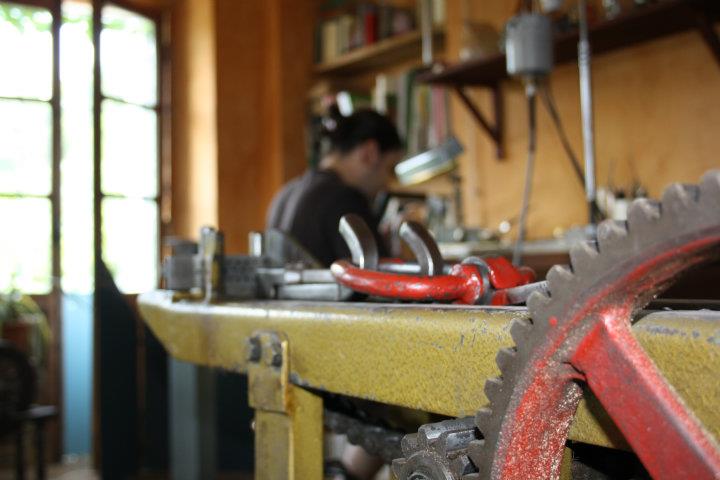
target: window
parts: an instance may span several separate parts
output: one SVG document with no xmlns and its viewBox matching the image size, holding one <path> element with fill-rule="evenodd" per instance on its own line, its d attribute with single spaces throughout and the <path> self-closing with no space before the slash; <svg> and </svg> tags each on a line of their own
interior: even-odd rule
<svg viewBox="0 0 720 480">
<path fill-rule="evenodd" d="M 30 293 L 48 293 L 52 288 L 53 163 L 52 139 L 53 123 L 53 77 L 52 73 L 53 55 L 52 16 L 48 10 L 0 2 L 0 45 L 13 47 L 3 49 L 3 63 L 0 78 L 0 223 L 0 251 L 4 252 L 0 266 L 0 292 L 15 288 Z"/>
<path fill-rule="evenodd" d="M 0 219 L 3 223 L 0 236 L 0 251 L 11 253 L 0 260 L 0 292 L 15 288 L 28 293 L 49 293 L 53 288 L 52 275 L 60 275 L 62 290 L 73 292 L 91 292 L 93 287 L 93 69 L 92 5 L 89 1 L 62 1 L 62 19 L 59 69 L 62 95 L 53 91 L 53 16 L 47 9 L 0 1 L 0 43 L 3 47 L 3 62 L 0 78 Z M 154 288 L 158 282 L 159 208 L 159 137 L 157 24 L 154 20 L 111 4 L 102 7 L 102 29 L 100 37 L 101 119 L 100 184 L 103 258 L 123 293 L 136 293 Z M 53 273 L 53 225 L 59 225 L 59 271 Z M 61 131 L 62 145 L 55 154 L 62 157 L 54 162 L 53 131 Z M 61 111 L 61 127 L 54 130 L 55 96 L 63 102 L 56 107 Z"/>
<path fill-rule="evenodd" d="M 15 288 L 26 293 L 46 294 L 64 319 L 49 318 L 55 335 L 62 342 L 63 443 L 66 454 L 90 454 L 92 423 L 93 308 L 95 233 L 101 233 L 101 253 L 121 292 L 136 293 L 156 287 L 158 278 L 159 210 L 159 115 L 157 25 L 154 20 L 108 3 L 101 9 L 99 116 L 95 119 L 93 5 L 90 0 L 46 0 L 47 8 L 23 5 L 24 0 L 0 1 L 0 148 L 0 281 L 0 292 Z M 94 133 L 99 126 L 99 170 L 95 172 Z M 100 204 L 100 232 L 95 232 L 95 200 Z M 54 22 L 54 11 L 60 12 L 62 18 Z M 24 3 L 44 4 L 36 0 Z"/>
<path fill-rule="evenodd" d="M 103 28 L 100 39 L 102 100 L 101 107 L 101 172 L 103 257 L 121 291 L 132 294 L 157 287 L 158 275 L 159 216 L 158 91 L 158 64 L 156 23 L 146 18 L 115 6 L 105 6 L 102 11 Z"/>
</svg>

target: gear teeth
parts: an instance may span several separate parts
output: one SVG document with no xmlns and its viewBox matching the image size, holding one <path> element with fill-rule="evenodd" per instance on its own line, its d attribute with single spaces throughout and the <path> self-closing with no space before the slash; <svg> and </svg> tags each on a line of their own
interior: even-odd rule
<svg viewBox="0 0 720 480">
<path fill-rule="evenodd" d="M 661 217 L 662 206 L 659 202 L 652 200 L 642 198 L 633 201 L 630 205 L 628 211 L 628 228 L 630 232 L 641 231 L 654 225 Z M 642 235 L 642 231 L 638 234 Z"/>
<path fill-rule="evenodd" d="M 580 242 L 571 247 L 570 252 L 570 256 L 572 268 L 576 275 L 581 275 L 587 272 L 591 272 L 594 263 L 599 253 L 594 243 L 590 242 Z"/>
<path fill-rule="evenodd" d="M 404 458 L 396 458 L 392 463 L 392 469 L 396 477 L 402 480 L 408 480 L 416 478 L 422 473 L 424 478 L 431 478 L 435 480 L 461 480 L 464 476 L 477 472 L 475 465 L 468 457 L 467 450 L 471 442 L 479 440 L 478 431 L 473 417 L 463 417 L 422 425 L 418 430 L 417 434 L 407 435 L 403 440 L 402 445 Z"/>
<path fill-rule="evenodd" d="M 496 358 L 496 362 L 503 376 L 507 376 L 511 367 L 517 359 L 516 350 L 508 348 L 503 348 L 498 351 Z"/>
<path fill-rule="evenodd" d="M 683 212 L 699 200 L 699 188 L 695 185 L 687 185 L 676 183 L 666 188 L 662 197 L 662 202 L 663 208 L 675 212 Z"/>
<path fill-rule="evenodd" d="M 627 237 L 628 231 L 626 222 L 622 221 L 606 220 L 598 224 L 597 233 L 597 239 L 600 251 L 608 251 L 618 247 L 618 243 L 623 241 Z"/>
<path fill-rule="evenodd" d="M 546 277 L 551 295 L 557 295 L 574 282 L 574 276 L 571 269 L 565 265 L 555 265 L 547 273 Z M 549 298 L 545 297 L 545 303 L 549 303 Z M 533 301 L 533 306 L 538 308 L 538 306 Z M 535 308 L 530 310 L 535 312 Z"/>
<path fill-rule="evenodd" d="M 527 478 L 544 478 L 540 465 L 547 467 L 552 458 L 546 457 L 539 463 L 528 450 L 529 441 L 515 446 L 508 443 L 511 437 L 518 434 L 517 423 L 527 419 L 527 411 L 522 408 L 529 387 L 537 376 L 557 375 L 555 368 L 543 366 L 544 360 L 551 357 L 565 362 L 596 320 L 590 315 L 576 325 L 566 321 L 591 306 L 603 309 L 604 304 L 592 305 L 598 294 L 615 278 L 625 279 L 628 272 L 635 272 L 649 260 L 690 242 L 701 240 L 714 240 L 712 255 L 705 256 L 717 258 L 717 235 L 720 207 L 720 168 L 705 174 L 699 186 L 674 184 L 665 191 L 661 202 L 644 199 L 635 200 L 628 209 L 628 221 L 624 223 L 605 222 L 597 227 L 597 244 L 583 243 L 574 245 L 570 251 L 571 269 L 554 267 L 546 276 L 550 298 L 535 292 L 528 300 L 527 305 L 531 320 L 514 319 L 509 330 L 517 348 L 500 350 L 495 358 L 503 377 L 486 381 L 485 392 L 491 403 L 476 413 L 474 422 L 484 439 L 470 442 L 466 452 L 478 470 L 478 474 L 464 475 L 461 480 L 475 480 L 491 478 L 514 468 L 514 473 L 524 472 Z M 641 287 L 652 293 L 672 282 L 671 275 L 704 260 L 705 250 L 683 252 L 691 262 L 682 266 L 677 256 L 671 259 L 672 270 L 666 269 L 655 278 L 642 279 L 638 282 L 616 283 L 610 293 L 631 295 L 640 289 L 640 299 L 635 307 L 640 308 L 643 294 Z M 562 409 L 578 398 L 564 395 Z M 612 305 L 621 300 L 613 295 L 607 298 L 607 304 Z M 547 334 L 551 326 L 561 326 Z M 563 433 L 554 431 L 548 435 Z"/>
<path fill-rule="evenodd" d="M 510 333 L 513 340 L 518 347 L 520 347 L 526 343 L 530 335 L 532 330 L 532 326 L 527 320 L 515 318 L 512 322 L 510 328 Z"/>
<path fill-rule="evenodd" d="M 504 383 L 500 378 L 494 377 L 486 380 L 484 387 L 484 392 L 488 399 L 492 403 L 497 402 L 503 393 L 504 388 Z"/>
<path fill-rule="evenodd" d="M 534 319 L 534 321 L 538 321 L 544 316 L 543 313 L 550 304 L 550 298 L 544 294 L 540 292 L 533 292 L 530 297 L 526 300 L 526 304 L 531 315 Z M 557 292 L 563 291 L 560 289 L 556 290 Z"/>
<path fill-rule="evenodd" d="M 715 203 L 716 205 L 720 204 L 720 170 L 714 170 L 706 173 L 702 178 L 700 187 L 701 193 L 701 199 L 704 201 L 708 201 Z"/>
<path fill-rule="evenodd" d="M 400 458 L 398 459 L 394 459 L 392 462 L 391 468 L 393 472 L 396 477 L 399 475 L 402 470 L 403 467 L 407 462 L 405 458 Z"/>
<path fill-rule="evenodd" d="M 485 441 L 481 439 L 470 442 L 468 446 L 468 455 L 474 462 L 477 459 L 482 458 L 482 453 L 485 445 Z"/>
<path fill-rule="evenodd" d="M 435 424 L 427 424 L 421 426 L 418 431 L 416 439 L 416 443 L 419 448 L 423 448 L 425 449 L 429 447 L 431 443 L 437 439 L 440 433 L 435 429 Z"/>
<path fill-rule="evenodd" d="M 476 413 L 475 418 L 475 423 L 481 433 L 486 434 L 483 432 L 490 430 L 490 424 L 492 421 L 492 410 L 487 407 L 483 407 Z"/>
<path fill-rule="evenodd" d="M 409 434 L 404 436 L 401 441 L 401 447 L 402 451 L 405 455 L 409 455 L 413 452 L 419 448 L 419 442 L 417 433 L 412 433 L 414 434 Z"/>
</svg>

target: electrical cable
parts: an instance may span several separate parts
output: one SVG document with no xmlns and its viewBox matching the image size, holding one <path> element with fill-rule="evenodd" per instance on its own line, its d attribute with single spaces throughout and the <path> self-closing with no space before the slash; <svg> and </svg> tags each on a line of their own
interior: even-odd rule
<svg viewBox="0 0 720 480">
<path fill-rule="evenodd" d="M 528 104 L 528 118 L 529 124 L 528 147 L 528 152 L 526 168 L 526 176 L 519 223 L 517 240 L 514 248 L 512 262 L 515 265 L 520 265 L 523 245 L 525 239 L 526 225 L 532 186 L 536 150 L 537 136 L 536 113 L 536 86 L 535 79 L 528 79 L 526 83 L 526 93 Z"/>
<path fill-rule="evenodd" d="M 541 90 L 543 102 L 553 122 L 562 145 L 580 182 L 583 189 L 585 180 L 584 173 L 579 161 L 570 143 L 561 118 L 558 112 L 552 89 L 547 81 L 542 86 Z"/>
</svg>

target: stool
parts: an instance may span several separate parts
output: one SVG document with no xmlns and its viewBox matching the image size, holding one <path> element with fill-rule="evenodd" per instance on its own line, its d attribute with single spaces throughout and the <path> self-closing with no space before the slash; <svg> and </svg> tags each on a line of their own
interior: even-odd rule
<svg viewBox="0 0 720 480">
<path fill-rule="evenodd" d="M 35 441 L 37 469 L 37 480 L 45 480 L 46 476 L 45 461 L 45 446 L 44 427 L 47 420 L 56 417 L 58 413 L 56 406 L 46 406 L 36 405 L 15 414 L 14 419 L 17 425 L 16 436 L 15 440 L 16 446 L 16 480 L 25 480 L 24 426 L 28 422 L 33 422 L 35 430 Z"/>
</svg>

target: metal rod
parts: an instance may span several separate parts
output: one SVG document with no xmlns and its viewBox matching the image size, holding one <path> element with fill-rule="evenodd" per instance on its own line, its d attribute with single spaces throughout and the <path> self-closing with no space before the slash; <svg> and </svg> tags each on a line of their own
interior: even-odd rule
<svg viewBox="0 0 720 480">
<path fill-rule="evenodd" d="M 526 80 L 526 93 L 528 104 L 529 133 L 528 137 L 528 152 L 526 170 L 526 176 L 519 223 L 517 240 L 514 248 L 512 261 L 514 265 L 519 265 L 521 261 L 523 245 L 526 233 L 526 225 L 532 186 L 536 148 L 536 91 L 537 87 L 534 77 Z"/>
<path fill-rule="evenodd" d="M 590 224 L 595 221 L 596 190 L 595 169 L 594 115 L 593 110 L 592 84 L 591 73 L 591 52 L 589 40 L 587 13 L 587 0 L 580 0 L 578 5 L 579 11 L 579 27 L 578 60 L 582 122 L 583 148 L 585 167 L 585 184 L 586 198 L 589 208 Z"/>
<path fill-rule="evenodd" d="M 433 5 L 432 0 L 421 0 L 420 10 L 421 16 L 421 37 L 422 61 L 424 66 L 431 66 L 433 62 L 433 17 L 432 13 L 433 9 Z"/>
</svg>

